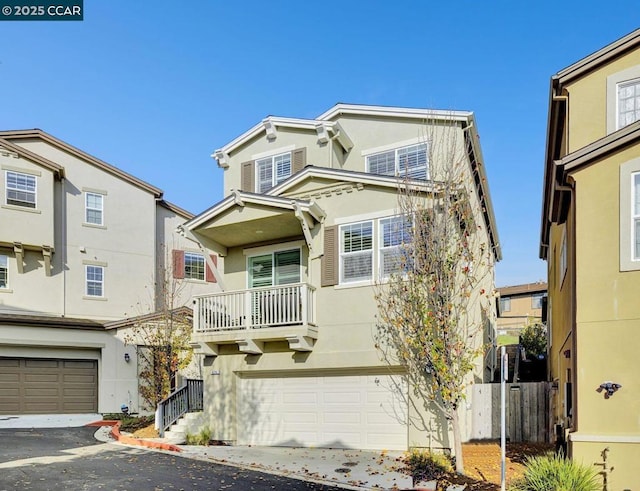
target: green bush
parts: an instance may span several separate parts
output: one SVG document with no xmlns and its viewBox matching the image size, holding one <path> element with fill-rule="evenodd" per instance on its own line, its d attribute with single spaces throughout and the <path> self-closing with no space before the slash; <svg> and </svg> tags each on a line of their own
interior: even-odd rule
<svg viewBox="0 0 640 491">
<path fill-rule="evenodd" d="M 530 457 L 525 462 L 525 472 L 523 477 L 515 481 L 510 487 L 510 491 L 600 491 L 602 487 L 596 468 L 582 465 L 570 460 L 566 459 L 561 455 L 555 454 L 549 454 L 544 456 Z"/>
<path fill-rule="evenodd" d="M 155 423 L 155 416 L 135 416 L 122 413 L 111 413 L 109 414 L 103 414 L 103 420 L 119 420 L 121 423 L 120 427 L 121 431 L 130 432 L 134 432 Z"/>
<path fill-rule="evenodd" d="M 440 478 L 447 474 L 453 472 L 453 467 L 451 459 L 447 456 L 441 453 L 437 453 L 422 449 L 412 449 L 403 456 L 404 469 L 401 470 L 412 477 L 414 483 L 427 480 L 435 480 Z"/>
<path fill-rule="evenodd" d="M 522 332 L 519 337 L 521 346 L 525 349 L 527 356 L 531 355 L 534 356 L 545 355 L 547 350 L 547 330 L 545 325 L 541 323 L 529 323 Z"/>
<path fill-rule="evenodd" d="M 204 445 L 208 446 L 211 440 L 212 431 L 209 427 L 205 427 L 200 430 L 200 432 L 196 434 L 187 433 L 185 436 L 185 443 L 188 445 Z"/>
</svg>

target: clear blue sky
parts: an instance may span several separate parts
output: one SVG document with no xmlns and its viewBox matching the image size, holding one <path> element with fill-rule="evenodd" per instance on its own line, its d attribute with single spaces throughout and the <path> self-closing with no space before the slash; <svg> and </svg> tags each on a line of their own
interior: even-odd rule
<svg viewBox="0 0 640 491">
<path fill-rule="evenodd" d="M 242 1 L 222 0 L 165 1 L 86 0 L 83 22 L 0 22 L 0 129 L 40 128 L 164 190 L 165 198 L 197 214 L 222 198 L 222 173 L 209 154 L 269 115 L 313 118 L 338 102 L 475 111 L 504 255 L 495 275 L 498 287 L 546 278 L 545 265 L 538 257 L 543 161 L 550 75 L 639 27 L 640 13 L 637 1 L 475 1 L 439 2 L 424 0 L 404 1 Z"/>
</svg>

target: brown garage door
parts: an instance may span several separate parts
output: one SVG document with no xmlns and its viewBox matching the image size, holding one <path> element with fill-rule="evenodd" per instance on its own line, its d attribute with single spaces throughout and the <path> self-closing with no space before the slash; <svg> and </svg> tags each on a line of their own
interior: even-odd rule
<svg viewBox="0 0 640 491">
<path fill-rule="evenodd" d="M 0 357 L 0 414 L 42 414 L 73 413 L 97 413 L 97 361 L 90 360 L 17 358 Z"/>
</svg>

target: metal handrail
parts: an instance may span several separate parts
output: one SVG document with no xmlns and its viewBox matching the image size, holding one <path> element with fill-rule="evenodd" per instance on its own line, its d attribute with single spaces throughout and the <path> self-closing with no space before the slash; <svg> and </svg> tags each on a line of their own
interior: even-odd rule
<svg viewBox="0 0 640 491">
<path fill-rule="evenodd" d="M 193 379 L 186 379 L 186 384 L 176 390 L 167 397 L 158 403 L 156 411 L 156 424 L 160 437 L 164 437 L 164 432 L 181 417 L 188 412 L 203 411 L 203 380 Z"/>
</svg>

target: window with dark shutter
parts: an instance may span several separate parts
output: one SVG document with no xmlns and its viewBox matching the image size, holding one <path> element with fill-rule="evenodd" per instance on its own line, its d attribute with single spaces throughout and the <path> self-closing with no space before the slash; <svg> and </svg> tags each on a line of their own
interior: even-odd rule
<svg viewBox="0 0 640 491">
<path fill-rule="evenodd" d="M 338 252 L 338 235 L 336 226 L 325 227 L 324 244 L 324 253 L 321 260 L 321 286 L 332 286 L 338 284 L 338 266 L 337 262 Z"/>
</svg>

